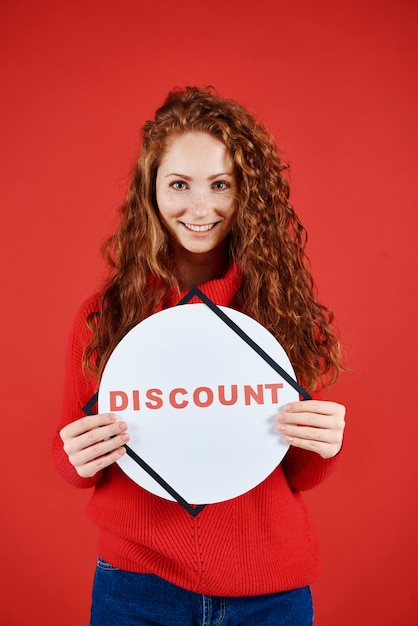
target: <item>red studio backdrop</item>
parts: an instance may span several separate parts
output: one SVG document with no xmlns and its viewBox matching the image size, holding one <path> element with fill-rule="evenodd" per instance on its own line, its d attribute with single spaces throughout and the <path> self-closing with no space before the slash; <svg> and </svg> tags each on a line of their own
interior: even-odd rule
<svg viewBox="0 0 418 626">
<path fill-rule="evenodd" d="M 98 248 L 113 228 L 137 149 L 139 128 L 173 86 L 213 84 L 221 94 L 243 102 L 270 127 L 291 164 L 292 202 L 309 232 L 308 250 L 321 299 L 335 312 L 351 373 L 345 373 L 327 396 L 348 405 L 345 460 L 335 475 L 325 484 L 305 495 L 322 543 L 323 575 L 313 586 L 318 626 L 410 626 L 418 624 L 416 583 L 417 537 L 416 467 L 417 415 L 414 397 L 416 354 L 417 187 L 416 182 L 418 5 L 414 0 L 222 1 L 167 0 L 106 2 L 5 0 L 0 5 L 1 95 L 2 328 L 1 351 L 2 446 L 1 493 L 2 586 L 0 622 L 9 626 L 31 626 L 38 623 L 68 626 L 87 624 L 95 559 L 95 531 L 83 512 L 91 493 L 70 488 L 53 473 L 49 445 L 60 414 L 64 353 L 70 325 L 79 303 L 99 286 L 104 270 Z"/>
</svg>

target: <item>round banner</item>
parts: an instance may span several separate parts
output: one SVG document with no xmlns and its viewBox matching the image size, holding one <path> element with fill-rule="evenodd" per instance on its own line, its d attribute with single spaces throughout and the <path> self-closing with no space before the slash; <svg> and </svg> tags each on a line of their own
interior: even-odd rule
<svg viewBox="0 0 418 626">
<path fill-rule="evenodd" d="M 118 462 L 123 471 L 139 485 L 154 494 L 169 500 L 176 500 L 178 495 L 189 504 L 206 504 L 224 501 L 238 496 L 257 486 L 278 466 L 288 449 L 276 427 L 276 416 L 280 406 L 299 399 L 299 393 L 270 363 L 276 363 L 292 380 L 296 377 L 286 353 L 271 333 L 250 317 L 227 307 L 210 308 L 205 304 L 188 304 L 167 309 L 150 316 L 132 329 L 115 348 L 104 370 L 98 397 L 99 412 L 113 412 L 128 423 L 130 436 L 127 454 Z"/>
</svg>

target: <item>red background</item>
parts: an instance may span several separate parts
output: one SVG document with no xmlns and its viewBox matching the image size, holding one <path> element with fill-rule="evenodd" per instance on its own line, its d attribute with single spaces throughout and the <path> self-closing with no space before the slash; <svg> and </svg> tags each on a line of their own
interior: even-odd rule
<svg viewBox="0 0 418 626">
<path fill-rule="evenodd" d="M 3 0 L 0 7 L 1 83 L 2 263 L 1 416 L 2 420 L 1 473 L 2 602 L 0 622 L 12 626 L 29 626 L 38 623 L 68 626 L 87 624 L 95 556 L 95 531 L 83 513 L 89 493 L 71 489 L 53 473 L 49 445 L 60 412 L 64 351 L 70 323 L 80 302 L 96 288 L 104 270 L 98 248 L 114 224 L 115 208 L 124 195 L 141 125 L 174 85 L 214 84 L 222 95 L 233 97 L 249 106 L 270 126 L 292 164 L 293 202 L 310 234 L 309 253 L 321 297 L 335 311 L 353 373 L 345 374 L 330 395 L 348 406 L 348 429 L 345 462 L 334 477 L 306 497 L 322 540 L 324 575 L 313 587 L 318 626 L 407 626 L 418 623 L 416 580 L 417 563 L 416 472 L 417 415 L 415 406 L 416 308 L 417 187 L 416 182 L 418 5 L 415 0 L 222 1 L 170 0 L 104 2 Z"/>
</svg>

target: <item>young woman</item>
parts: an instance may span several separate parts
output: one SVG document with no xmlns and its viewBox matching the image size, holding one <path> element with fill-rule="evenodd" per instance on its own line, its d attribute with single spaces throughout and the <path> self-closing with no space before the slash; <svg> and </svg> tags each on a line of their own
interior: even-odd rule
<svg viewBox="0 0 418 626">
<path fill-rule="evenodd" d="M 66 382 L 62 420 L 54 442 L 53 455 L 58 472 L 76 487 L 95 487 L 87 512 L 99 529 L 98 554 L 90 625 L 258 625 L 311 625 L 313 614 L 309 585 L 319 576 L 318 542 L 299 493 L 320 484 L 335 468 L 342 445 L 345 409 L 342 405 L 317 399 L 290 403 L 277 415 L 277 429 L 291 446 L 283 461 L 265 481 L 240 497 L 207 506 L 194 518 L 179 504 L 151 494 L 131 481 L 115 462 L 127 451 L 123 445 L 130 441 L 127 424 L 111 414 L 83 415 L 82 408 L 97 390 L 105 364 L 117 344 L 134 325 L 155 312 L 174 305 L 196 284 L 216 304 L 235 308 L 256 319 L 275 336 L 287 352 L 300 384 L 316 396 L 321 387 L 336 381 L 339 370 L 339 342 L 332 326 L 332 313 L 317 301 L 305 254 L 306 233 L 290 203 L 286 168 L 269 133 L 238 103 L 218 97 L 209 89 L 188 88 L 171 92 L 153 120 L 144 124 L 141 154 L 135 168 L 117 231 L 108 241 L 105 250 L 111 273 L 101 292 L 83 304 L 73 326 L 66 364 Z"/>
</svg>

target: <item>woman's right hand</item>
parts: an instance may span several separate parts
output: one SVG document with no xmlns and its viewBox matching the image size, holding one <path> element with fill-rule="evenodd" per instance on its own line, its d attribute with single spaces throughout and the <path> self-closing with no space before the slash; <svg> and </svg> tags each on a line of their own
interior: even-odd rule
<svg viewBox="0 0 418 626">
<path fill-rule="evenodd" d="M 124 446 L 130 439 L 126 422 L 118 421 L 116 415 L 107 413 L 83 417 L 65 426 L 60 432 L 64 450 L 68 456 L 70 462 L 81 477 L 86 478 L 92 477 L 99 471 L 110 465 L 122 457 L 126 452 Z"/>
</svg>

